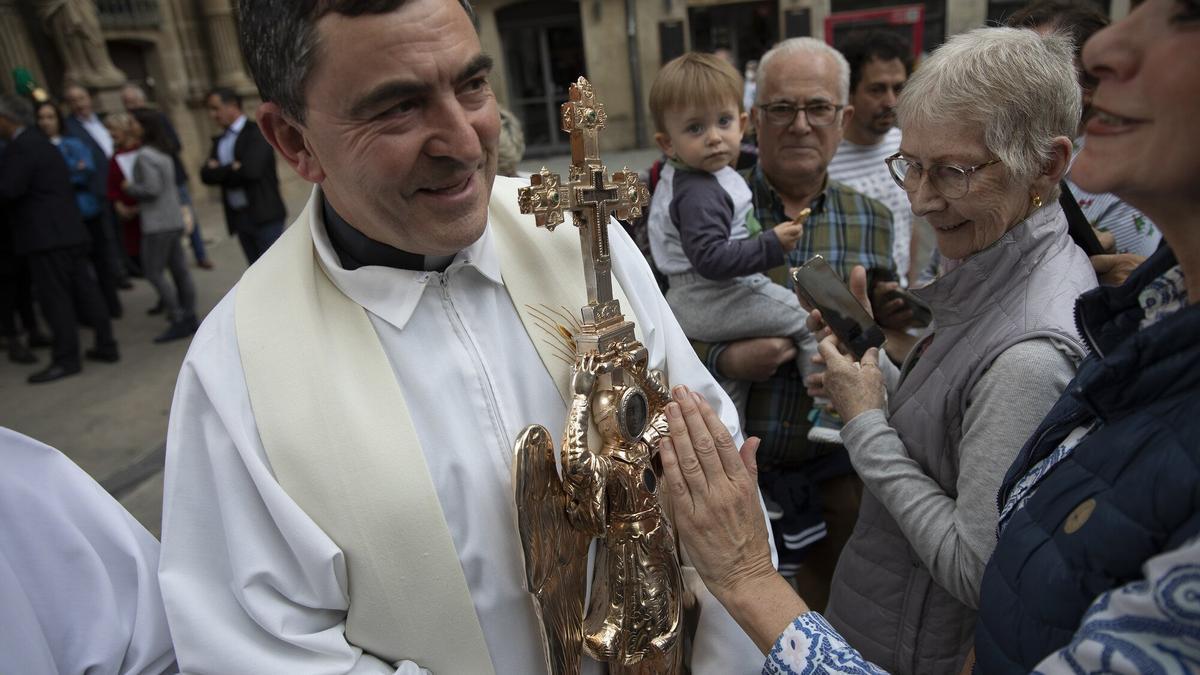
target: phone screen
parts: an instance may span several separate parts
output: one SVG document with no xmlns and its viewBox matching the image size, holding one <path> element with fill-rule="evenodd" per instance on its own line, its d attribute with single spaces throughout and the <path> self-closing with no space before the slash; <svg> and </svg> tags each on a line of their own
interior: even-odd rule
<svg viewBox="0 0 1200 675">
<path fill-rule="evenodd" d="M 819 309 L 825 322 L 842 343 L 859 359 L 872 347 L 881 347 L 885 339 L 883 332 L 824 258 L 818 255 L 806 262 L 803 266 L 792 269 L 792 277 L 797 295 L 803 303 Z"/>
</svg>

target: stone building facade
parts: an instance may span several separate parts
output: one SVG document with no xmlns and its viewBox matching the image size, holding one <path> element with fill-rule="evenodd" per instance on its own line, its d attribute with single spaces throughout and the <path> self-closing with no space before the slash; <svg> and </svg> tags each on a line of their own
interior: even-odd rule
<svg viewBox="0 0 1200 675">
<path fill-rule="evenodd" d="M 921 8 L 924 49 L 931 49 L 950 35 L 1000 19 L 1025 2 L 1016 0 L 472 0 L 484 50 L 497 59 L 492 84 L 501 103 L 515 112 L 525 128 L 528 156 L 569 152 L 565 136 L 558 130 L 557 111 L 570 82 L 586 74 L 608 106 L 609 121 L 603 147 L 616 150 L 652 146 L 653 126 L 646 103 L 654 75 L 664 62 L 684 51 L 725 49 L 740 68 L 782 38 L 805 35 L 825 37 L 829 16 L 878 15 L 881 8 Z M 167 112 L 179 128 L 188 167 L 200 166 L 216 130 L 204 110 L 203 95 L 214 86 L 230 86 L 246 95 L 248 111 L 256 107 L 256 91 L 237 48 L 235 0 L 0 0 L 0 71 L 9 90 L 11 69 L 24 66 L 57 98 L 64 80 L 77 80 L 96 91 L 101 111 L 119 110 L 118 88 L 127 80 L 144 86 L 153 104 Z M 1115 17 L 1127 14 L 1130 0 L 1095 0 Z"/>
<path fill-rule="evenodd" d="M 250 111 L 256 103 L 256 89 L 247 74 L 237 46 L 233 0 L 0 0 L 0 89 L 12 91 L 12 69 L 25 67 L 54 98 L 60 101 L 63 83 L 78 82 L 93 91 L 96 106 L 101 113 L 122 110 L 118 92 L 125 81 L 136 83 L 146 90 L 151 104 L 168 113 L 180 133 L 184 160 L 198 188 L 198 169 L 208 154 L 212 137 L 219 131 L 207 116 L 203 95 L 215 86 L 230 86 L 246 96 Z"/>
<path fill-rule="evenodd" d="M 687 50 L 710 51 L 725 49 L 740 69 L 780 39 L 804 35 L 827 39 L 827 17 L 847 18 L 845 25 L 883 26 L 909 15 L 923 17 L 921 47 L 930 51 L 948 36 L 1000 20 L 1024 4 L 1025 0 L 473 0 L 483 48 L 497 59 L 493 86 L 501 103 L 513 110 L 524 125 L 528 155 L 569 152 L 566 138 L 557 128 L 557 105 L 566 97 L 566 88 L 580 73 L 587 76 L 608 106 L 609 122 L 603 141 L 605 148 L 622 149 L 652 146 L 654 130 L 646 103 L 654 76 L 664 62 Z M 1127 14 L 1130 0 L 1094 0 L 1115 18 Z M 905 12 L 881 12 L 879 10 L 901 7 Z"/>
</svg>

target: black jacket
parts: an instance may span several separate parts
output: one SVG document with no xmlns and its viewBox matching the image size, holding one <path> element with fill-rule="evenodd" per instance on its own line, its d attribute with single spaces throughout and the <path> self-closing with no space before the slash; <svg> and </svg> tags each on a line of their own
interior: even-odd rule
<svg viewBox="0 0 1200 675">
<path fill-rule="evenodd" d="M 12 244 L 15 254 L 23 254 L 87 244 L 90 240 L 77 205 L 69 171 L 61 152 L 39 131 L 27 126 L 0 154 L 0 207 L 7 211 L 8 227 L 12 228 Z"/>
<path fill-rule="evenodd" d="M 247 121 L 236 139 L 234 146 L 234 159 L 241 164 L 236 170 L 230 165 L 211 168 L 206 164 L 201 170 L 200 176 L 203 183 L 221 187 L 227 225 L 232 235 L 235 221 L 226 197 L 229 189 L 241 188 L 245 192 L 248 204 L 245 211 L 254 225 L 261 225 L 283 220 L 286 216 L 286 210 L 279 190 L 274 151 L 254 122 Z M 218 160 L 217 146 L 221 136 L 213 139 L 209 159 Z"/>
<path fill-rule="evenodd" d="M 1144 313 L 1138 301 L 1138 293 L 1177 262 L 1164 246 L 1119 287 L 1100 287 L 1081 296 L 1076 305 L 1077 323 L 1093 352 L 1012 466 L 998 496 L 1002 506 L 1022 479 L 1036 478 L 1035 465 L 1052 454 L 1072 429 L 1085 424 L 1097 425 L 1076 447 L 1041 477 L 1033 494 L 1003 522 L 1000 538 L 983 577 L 975 644 L 977 673 L 1028 673 L 1040 660 L 1069 643 L 1089 606 L 1100 594 L 1142 579 L 1142 565 L 1150 558 L 1178 547 L 1200 533 L 1200 340 L 1200 305 L 1191 304 L 1146 329 L 1138 330 Z"/>
</svg>

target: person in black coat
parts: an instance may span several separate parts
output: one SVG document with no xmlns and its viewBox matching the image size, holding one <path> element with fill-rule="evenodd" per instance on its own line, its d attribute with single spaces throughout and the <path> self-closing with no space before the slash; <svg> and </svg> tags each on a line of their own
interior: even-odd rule
<svg viewBox="0 0 1200 675">
<path fill-rule="evenodd" d="M 32 111 L 28 103 L 15 95 L 0 95 L 0 136 L 10 141 L 0 156 L 0 203 L 8 212 L 14 253 L 27 257 L 37 300 L 52 331 L 52 362 L 49 367 L 30 376 L 27 380 L 32 383 L 49 382 L 81 371 L 76 307 L 95 330 L 95 347 L 85 353 L 89 359 L 113 363 L 120 358 L 107 311 L 88 257 L 90 239 L 75 200 L 68 168 L 61 154 L 42 133 L 31 125 Z"/>
<path fill-rule="evenodd" d="M 214 138 L 209 158 L 200 173 L 204 184 L 220 186 L 228 229 L 231 234 L 236 234 L 248 261 L 252 264 L 282 234 L 286 214 L 277 179 L 274 152 L 254 122 L 248 121 L 241 110 L 241 97 L 229 88 L 219 88 L 208 94 L 207 103 L 211 118 L 226 131 Z"/>
<path fill-rule="evenodd" d="M 36 319 L 32 298 L 32 284 L 27 260 L 13 252 L 11 229 L 8 225 L 6 210 L 0 209 L 0 352 L 7 351 L 10 362 L 21 364 L 31 364 L 37 361 L 30 347 L 48 345 L 48 339 L 41 335 Z M 29 334 L 28 343 L 22 340 L 21 331 Z M 5 143 L 0 138 L 0 154 Z M 21 329 L 19 330 L 16 318 L 20 319 Z"/>
</svg>

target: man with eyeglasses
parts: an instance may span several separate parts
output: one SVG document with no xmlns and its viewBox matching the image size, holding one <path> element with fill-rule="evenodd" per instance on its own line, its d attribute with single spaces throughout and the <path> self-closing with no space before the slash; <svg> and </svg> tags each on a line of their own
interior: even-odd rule
<svg viewBox="0 0 1200 675">
<path fill-rule="evenodd" d="M 883 205 L 829 178 L 827 167 L 854 113 L 848 102 L 850 68 L 839 52 L 812 38 L 795 38 L 780 43 L 760 59 L 756 105 L 751 112 L 758 133 L 759 163 L 742 173 L 752 191 L 755 214 L 765 230 L 792 219 L 805 208 L 811 209 L 802 238 L 786 261 L 793 267 L 820 253 L 846 280 L 855 264 L 865 266 L 871 284 L 894 276 L 891 212 Z M 759 477 L 772 514 L 781 572 L 796 576 L 801 594 L 813 608 L 824 608 L 837 558 L 855 523 L 862 486 L 836 436 L 809 440 L 813 404 L 793 363 L 793 343 L 785 338 L 761 338 L 698 348 L 709 367 L 726 377 L 753 381 L 746 410 L 745 433 L 763 439 L 758 455 L 763 470 Z M 769 274 L 777 283 L 786 283 L 786 266 Z"/>
</svg>

